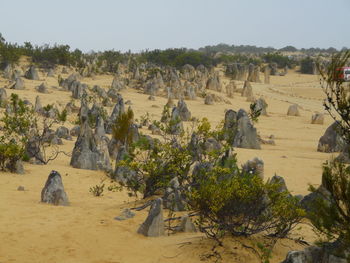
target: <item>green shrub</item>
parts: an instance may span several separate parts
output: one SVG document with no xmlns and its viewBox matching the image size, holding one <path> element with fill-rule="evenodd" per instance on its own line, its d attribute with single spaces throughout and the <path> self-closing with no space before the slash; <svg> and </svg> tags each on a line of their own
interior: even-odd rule
<svg viewBox="0 0 350 263">
<path fill-rule="evenodd" d="M 259 233 L 268 234 L 279 237 L 285 237 L 300 221 L 304 213 L 299 204 L 298 200 L 290 195 L 287 191 L 279 191 L 280 185 L 278 184 L 264 183 L 261 178 L 255 175 L 242 173 L 239 169 L 235 160 L 232 161 L 229 167 L 223 167 L 217 166 L 212 169 L 201 174 L 201 178 L 198 183 L 198 187 L 193 188 L 190 199 L 191 208 L 199 213 L 199 218 L 197 222 L 201 230 L 209 236 L 217 240 L 229 233 L 234 236 L 247 236 Z"/>
<path fill-rule="evenodd" d="M 313 74 L 314 72 L 314 60 L 312 58 L 308 57 L 300 61 L 300 72 L 304 74 Z"/>
</svg>

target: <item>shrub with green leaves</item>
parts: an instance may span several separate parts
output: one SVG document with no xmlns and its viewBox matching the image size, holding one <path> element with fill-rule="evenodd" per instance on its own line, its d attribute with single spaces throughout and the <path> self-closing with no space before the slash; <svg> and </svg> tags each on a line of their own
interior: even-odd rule
<svg viewBox="0 0 350 263">
<path fill-rule="evenodd" d="M 0 138 L 0 169 L 5 170 L 9 169 L 11 172 L 15 171 L 15 166 L 16 162 L 24 157 L 24 152 L 25 146 L 28 140 L 28 136 L 31 126 L 35 121 L 33 113 L 33 109 L 26 105 L 24 103 L 16 94 L 11 94 L 10 103 L 10 112 L 6 111 L 4 116 L 1 120 L 3 127 L 3 134 Z"/>
<path fill-rule="evenodd" d="M 304 211 L 300 206 L 298 200 L 290 195 L 288 191 L 279 191 L 280 184 L 275 183 L 263 182 L 261 178 L 255 175 L 243 173 L 238 167 L 235 159 L 233 156 L 229 166 L 224 167 L 217 164 L 213 169 L 204 171 L 201 175 L 197 185 L 192 191 L 190 200 L 191 208 L 199 213 L 199 218 L 197 222 L 201 230 L 209 236 L 217 240 L 228 234 L 235 236 L 247 236 L 259 233 L 268 234 L 279 237 L 285 237 L 300 221 L 304 215 Z"/>
</svg>

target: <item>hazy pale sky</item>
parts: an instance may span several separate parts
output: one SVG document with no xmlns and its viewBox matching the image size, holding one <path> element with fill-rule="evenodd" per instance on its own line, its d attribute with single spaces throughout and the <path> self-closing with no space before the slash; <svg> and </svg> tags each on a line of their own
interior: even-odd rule
<svg viewBox="0 0 350 263">
<path fill-rule="evenodd" d="M 113 49 L 125 51 L 129 50 L 138 51 L 145 49 L 184 47 L 195 48 L 222 43 L 241 45 L 271 46 L 277 48 L 292 45 L 298 48 L 318 47 L 325 48 L 332 46 L 337 48 L 350 47 L 350 29 L 349 25 L 350 5 L 350 0 L 129 0 L 125 1 L 113 0 L 0 0 L 0 31 L 7 41 L 14 42 L 21 44 L 25 41 L 40 45 L 45 44 L 67 44 L 73 48 L 78 48 L 84 51 Z"/>
</svg>

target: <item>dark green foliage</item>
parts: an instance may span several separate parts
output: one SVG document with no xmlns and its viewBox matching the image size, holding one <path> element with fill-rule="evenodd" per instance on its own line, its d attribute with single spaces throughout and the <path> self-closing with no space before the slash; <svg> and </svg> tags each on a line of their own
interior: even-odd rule
<svg viewBox="0 0 350 263">
<path fill-rule="evenodd" d="M 223 54 L 218 57 L 217 62 L 222 63 L 240 63 L 247 64 L 261 65 L 262 61 L 259 57 L 255 56 L 248 55 L 244 54 Z"/>
<path fill-rule="evenodd" d="M 24 158 L 24 148 L 20 145 L 14 142 L 6 142 L 4 138 L 2 138 L 4 137 L 0 138 L 0 168 L 3 172 L 4 171 L 8 169 L 11 173 L 16 171 L 16 162 Z"/>
<path fill-rule="evenodd" d="M 104 71 L 109 72 L 116 73 L 118 70 L 119 64 L 124 62 L 127 61 L 127 56 L 126 54 L 122 54 L 121 52 L 113 50 L 106 50 L 108 51 L 104 51 L 99 57 L 98 55 L 98 64 L 99 66 L 103 66 Z"/>
<path fill-rule="evenodd" d="M 298 51 L 298 49 L 293 46 L 289 46 L 291 45 L 284 47 L 280 49 L 279 50 L 279 51 L 294 52 Z"/>
<path fill-rule="evenodd" d="M 130 128 L 133 123 L 134 115 L 133 111 L 129 108 L 125 113 L 120 114 L 117 118 L 113 127 L 112 135 L 114 139 L 121 142 L 126 146 L 127 146 L 131 145 L 132 141 L 132 133 L 130 132 Z"/>
<path fill-rule="evenodd" d="M 313 74 L 314 72 L 314 67 L 313 69 L 314 61 L 311 57 L 308 57 L 300 61 L 300 72 L 304 74 Z"/>
<path fill-rule="evenodd" d="M 153 63 L 157 65 L 166 66 L 172 66 L 180 68 L 186 64 L 190 64 L 195 67 L 202 64 L 207 67 L 215 65 L 215 62 L 213 58 L 201 52 L 197 51 L 188 50 L 184 48 L 179 49 L 171 49 L 161 50 L 157 49 L 152 51 L 146 51 L 142 53 L 139 59 L 141 61 L 145 61 Z"/>
<path fill-rule="evenodd" d="M 279 68 L 283 68 L 287 66 L 287 67 L 292 68 L 296 63 L 297 62 L 287 56 L 284 56 L 278 52 L 276 53 L 268 53 L 262 56 L 263 60 L 267 63 L 277 63 L 277 65 Z"/>
<path fill-rule="evenodd" d="M 329 191 L 330 195 L 317 198 L 313 203 L 314 209 L 309 215 L 311 221 L 319 233 L 324 234 L 331 242 L 339 238 L 344 250 L 350 246 L 350 166 L 334 160 L 324 164 L 322 178 L 322 186 Z M 317 190 L 313 187 L 310 187 L 311 191 L 315 192 Z"/>
<path fill-rule="evenodd" d="M 16 94 L 11 94 L 10 104 L 12 113 L 5 112 L 5 114 L 1 121 L 3 125 L 3 136 L 0 137 L 0 169 L 3 170 L 9 169 L 13 173 L 15 170 L 15 165 L 17 161 L 24 158 L 24 151 L 26 143 L 28 139 L 28 134 L 32 124 L 34 123 L 33 110 L 26 105 L 24 103 Z"/>
<path fill-rule="evenodd" d="M 258 119 L 261 114 L 262 109 L 257 109 L 257 103 L 255 102 L 250 104 L 250 109 L 249 116 L 252 121 L 253 122 L 257 123 L 258 121 Z"/>
<path fill-rule="evenodd" d="M 208 171 L 206 171 L 202 174 L 197 187 L 194 188 L 191 194 L 191 208 L 198 212 L 200 216 L 198 222 L 201 230 L 211 237 L 217 239 L 227 234 L 235 236 L 246 236 L 261 233 L 268 234 L 280 237 L 285 237 L 300 221 L 304 213 L 299 204 L 297 199 L 289 195 L 289 192 L 282 192 L 278 191 L 280 184 L 264 183 L 260 177 L 253 175 L 243 173 L 238 167 L 237 162 L 234 158 L 229 166 L 223 167 L 219 165 Z"/>
<path fill-rule="evenodd" d="M 22 52 L 20 48 L 15 44 L 0 42 L 0 68 L 4 68 L 6 65 L 11 64 L 16 64 L 19 60 L 19 59 L 22 54 Z"/>
<path fill-rule="evenodd" d="M 338 240 L 341 246 L 339 253 L 350 247 L 350 165 L 333 160 L 324 164 L 322 178 L 322 186 L 328 191 L 328 195 L 316 199 L 313 204 L 315 208 L 309 215 L 310 218 L 317 231 L 327 237 L 329 241 Z M 337 123 L 340 132 L 349 146 L 350 144 L 350 104 L 349 91 L 346 90 L 344 81 L 334 77 L 338 74 L 337 70 L 350 62 L 350 51 L 344 51 L 334 55 L 328 67 L 324 69 L 318 63 L 318 68 L 322 77 L 321 84 L 326 95 L 326 99 L 324 103 L 325 108 Z M 345 154 L 350 154 L 350 149 L 345 150 Z M 313 192 L 317 191 L 314 187 L 310 187 Z"/>
<path fill-rule="evenodd" d="M 348 143 L 350 146 L 350 105 L 349 86 L 347 86 L 343 79 L 338 78 L 339 73 L 339 69 L 350 64 L 350 51 L 346 51 L 333 55 L 331 62 L 325 69 L 318 63 L 317 66 L 321 76 L 321 85 L 324 92 L 327 98 L 324 102 L 324 106 L 332 118 L 339 124 L 339 128 L 343 137 Z"/>
<path fill-rule="evenodd" d="M 67 118 L 67 111 L 68 110 L 64 109 L 60 112 L 57 112 L 57 117 L 58 121 L 62 122 L 62 123 L 66 122 Z"/>
<path fill-rule="evenodd" d="M 105 185 L 102 179 L 101 183 L 96 185 L 92 187 L 90 187 L 89 192 L 93 194 L 94 196 L 99 197 L 103 195 Z"/>
</svg>

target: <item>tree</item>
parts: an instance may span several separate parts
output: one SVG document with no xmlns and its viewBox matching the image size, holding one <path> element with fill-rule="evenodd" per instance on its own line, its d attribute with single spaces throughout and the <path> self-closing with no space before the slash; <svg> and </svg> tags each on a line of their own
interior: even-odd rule
<svg viewBox="0 0 350 263">
<path fill-rule="evenodd" d="M 332 160 L 325 163 L 323 167 L 322 181 L 322 185 L 325 189 L 327 194 L 323 194 L 313 202 L 314 208 L 309 217 L 317 232 L 326 236 L 328 241 L 332 241 L 337 240 L 340 245 L 339 250 L 340 254 L 350 247 L 350 165 L 341 162 L 341 160 Z M 318 62 L 318 68 L 321 75 L 321 86 L 326 95 L 324 106 L 329 113 L 338 125 L 340 133 L 350 146 L 350 106 L 349 87 L 344 80 L 338 78 L 339 69 L 350 62 L 350 51 L 344 51 L 333 55 L 330 63 L 328 67 L 324 68 Z M 316 193 L 317 191 L 314 187 L 310 187 L 311 191 Z M 348 155 L 350 150 L 348 147 L 347 153 Z"/>
<path fill-rule="evenodd" d="M 300 63 L 300 72 L 304 74 L 313 74 L 314 72 L 314 60 L 310 57 L 306 57 L 306 58 L 301 60 Z"/>
</svg>

